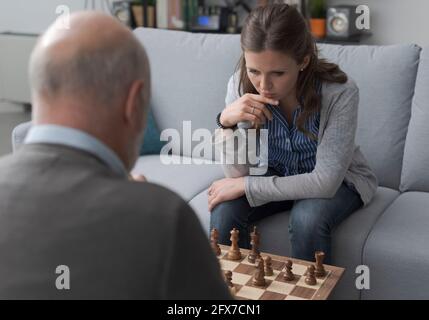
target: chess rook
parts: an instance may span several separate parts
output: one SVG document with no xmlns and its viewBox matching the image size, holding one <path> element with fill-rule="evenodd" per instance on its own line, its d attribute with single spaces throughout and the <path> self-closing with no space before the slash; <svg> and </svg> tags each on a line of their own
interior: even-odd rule
<svg viewBox="0 0 429 320">
<path fill-rule="evenodd" d="M 325 277 L 326 273 L 325 269 L 323 265 L 323 261 L 325 256 L 324 252 L 320 251 L 317 251 L 315 254 L 316 265 L 315 270 L 315 276 L 319 278 Z"/>
</svg>

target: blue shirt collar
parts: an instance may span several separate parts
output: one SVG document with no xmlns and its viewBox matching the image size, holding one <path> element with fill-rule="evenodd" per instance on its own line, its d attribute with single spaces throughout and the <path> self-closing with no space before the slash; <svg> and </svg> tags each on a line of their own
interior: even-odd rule
<svg viewBox="0 0 429 320">
<path fill-rule="evenodd" d="M 121 175 L 128 175 L 127 171 L 123 163 L 112 149 L 111 149 L 99 140 L 93 136 L 80 130 L 57 125 L 38 125 L 31 128 L 25 140 L 25 144 L 45 143 L 62 145 L 82 150 L 94 155 L 104 162 L 105 164 L 115 172 Z"/>
</svg>

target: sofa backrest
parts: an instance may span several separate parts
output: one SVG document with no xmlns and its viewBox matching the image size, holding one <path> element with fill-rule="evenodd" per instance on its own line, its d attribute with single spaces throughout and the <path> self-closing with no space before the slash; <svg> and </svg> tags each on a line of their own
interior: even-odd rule
<svg viewBox="0 0 429 320">
<path fill-rule="evenodd" d="M 215 115 L 224 108 L 224 100 L 229 77 L 233 74 L 241 53 L 238 35 L 195 34 L 183 32 L 140 28 L 135 31 L 136 36 L 142 41 L 148 52 L 152 71 L 152 108 L 157 123 L 161 130 L 172 128 L 182 132 L 183 120 L 192 120 L 192 130 L 200 128 L 215 129 Z M 380 181 L 380 185 L 397 189 L 399 188 L 404 147 L 410 115 L 419 58 L 420 48 L 414 45 L 376 46 L 346 46 L 319 44 L 320 55 L 336 63 L 356 81 L 360 89 L 359 122 L 356 140 Z M 190 156 L 192 151 L 181 148 L 181 154 Z"/>
<path fill-rule="evenodd" d="M 320 45 L 320 55 L 336 63 L 350 76 L 355 80 L 359 88 L 360 93 L 359 114 L 356 141 L 378 178 L 381 186 L 399 189 L 405 140 L 411 112 L 411 106 L 414 90 L 418 65 L 420 48 L 414 45 L 372 46 L 352 46 Z"/>
<path fill-rule="evenodd" d="M 429 47 L 425 47 L 421 53 L 415 89 L 415 93 L 412 104 L 412 112 L 405 147 L 402 173 L 400 191 L 420 191 L 429 192 Z"/>
<path fill-rule="evenodd" d="M 152 94 L 151 105 L 156 123 L 160 130 L 173 128 L 179 131 L 182 137 L 183 131 L 183 121 L 191 121 L 192 131 L 201 128 L 209 129 L 212 133 L 216 127 L 216 116 L 225 106 L 225 99 L 228 81 L 235 69 L 241 53 L 239 36 L 235 35 L 198 34 L 185 32 L 140 28 L 135 30 L 135 35 L 141 40 L 147 51 L 150 61 L 152 77 Z M 170 144 L 179 148 L 182 155 L 191 156 L 193 148 L 199 143 L 200 138 L 195 137 L 190 150 L 183 147 L 183 143 L 177 147 L 175 143 Z"/>
</svg>

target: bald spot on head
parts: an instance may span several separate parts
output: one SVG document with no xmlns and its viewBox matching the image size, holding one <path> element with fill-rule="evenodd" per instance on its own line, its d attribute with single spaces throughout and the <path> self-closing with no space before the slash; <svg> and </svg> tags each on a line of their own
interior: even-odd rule
<svg viewBox="0 0 429 320">
<path fill-rule="evenodd" d="M 47 54 L 56 59 L 68 60 L 81 53 L 105 49 L 106 48 L 113 48 L 122 42 L 131 40 L 130 33 L 126 28 L 113 18 L 103 14 L 97 13 L 82 12 L 70 16 L 70 29 L 62 28 L 60 20 L 57 20 L 47 31 L 39 41 L 37 49 L 39 54 Z"/>
<path fill-rule="evenodd" d="M 114 35 L 115 32 L 127 37 L 130 33 L 130 31 L 118 21 L 114 18 L 105 14 L 97 12 L 79 12 L 71 15 L 70 18 L 70 24 L 69 28 L 64 28 L 60 20 L 56 20 L 52 26 L 50 26 L 43 36 L 45 45 L 61 42 L 72 42 L 77 39 L 75 42 L 86 43 L 86 45 L 91 46 L 98 40 L 99 43 L 104 41 Z"/>
<path fill-rule="evenodd" d="M 150 72 L 148 59 L 145 50 L 133 33 L 110 16 L 92 12 L 81 12 L 70 15 L 70 29 L 62 29 L 62 23 L 57 20 L 44 34 L 39 40 L 31 56 L 29 72 L 33 106 L 33 122 L 37 125 L 50 124 L 70 127 L 87 133 L 98 139 L 113 150 L 120 158 L 128 170 L 132 168 L 138 156 L 143 136 L 148 104 L 150 97 Z"/>
<path fill-rule="evenodd" d="M 130 85 L 136 79 L 143 79 L 146 84 L 146 99 L 148 101 L 150 76 L 147 58 L 143 48 L 129 29 L 112 17 L 101 13 L 87 12 L 81 12 L 70 15 L 70 29 L 64 29 L 58 19 L 39 40 L 32 55 L 30 63 L 30 82 L 32 87 L 33 95 L 40 97 L 46 102 L 61 99 L 73 99 L 74 103 L 105 107 L 121 103 L 125 98 Z"/>
</svg>

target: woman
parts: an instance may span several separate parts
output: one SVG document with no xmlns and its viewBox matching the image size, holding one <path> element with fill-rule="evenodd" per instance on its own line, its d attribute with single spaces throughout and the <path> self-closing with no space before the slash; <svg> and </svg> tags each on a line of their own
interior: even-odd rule
<svg viewBox="0 0 429 320">
<path fill-rule="evenodd" d="M 225 109 L 217 116 L 218 125 L 223 128 L 235 128 L 239 122 L 248 121 L 255 127 L 260 127 L 268 130 L 268 172 L 263 176 L 249 176 L 249 170 L 237 178 L 232 167 L 224 165 L 227 178 L 214 182 L 208 190 L 211 215 L 211 228 L 219 229 L 219 243 L 230 244 L 230 229 L 237 228 L 240 233 L 239 247 L 249 248 L 249 230 L 255 222 L 275 213 L 290 210 L 289 231 L 293 257 L 313 261 L 315 251 L 325 251 L 327 264 L 331 262 L 331 231 L 355 211 L 370 202 L 377 188 L 377 180 L 355 142 L 359 93 L 357 86 L 336 64 L 330 63 L 318 57 L 317 47 L 304 19 L 296 9 L 285 4 L 278 4 L 257 8 L 248 17 L 241 33 L 241 44 L 243 52 L 238 72 L 229 80 Z"/>
</svg>

